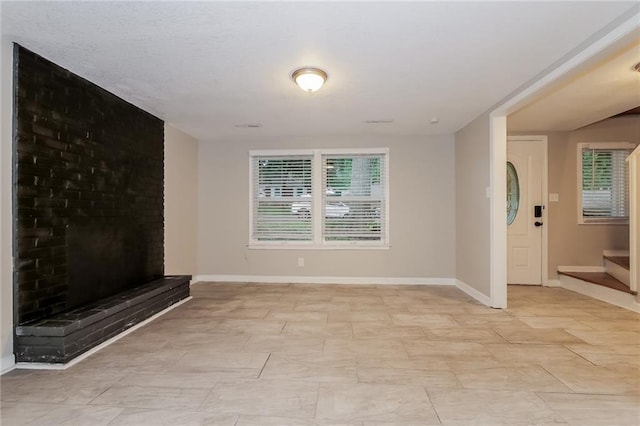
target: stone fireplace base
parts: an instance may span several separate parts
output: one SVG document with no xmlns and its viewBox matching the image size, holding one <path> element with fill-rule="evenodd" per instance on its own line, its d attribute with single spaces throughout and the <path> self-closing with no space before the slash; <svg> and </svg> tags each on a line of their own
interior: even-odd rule
<svg viewBox="0 0 640 426">
<path fill-rule="evenodd" d="M 191 276 L 168 276 L 77 309 L 15 327 L 15 354 L 17 362 L 54 363 L 66 363 L 81 354 L 183 299 L 189 297 L 189 288 Z"/>
</svg>

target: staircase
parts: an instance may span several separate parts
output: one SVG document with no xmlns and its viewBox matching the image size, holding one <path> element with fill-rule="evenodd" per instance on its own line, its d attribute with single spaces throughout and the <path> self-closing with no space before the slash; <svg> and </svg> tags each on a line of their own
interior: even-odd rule
<svg viewBox="0 0 640 426">
<path fill-rule="evenodd" d="M 623 283 L 628 290 L 630 287 L 630 257 L 628 252 L 622 253 L 611 253 L 605 252 L 603 256 L 604 262 L 605 272 L 619 281 Z"/>
<path fill-rule="evenodd" d="M 637 291 L 632 291 L 630 287 L 630 257 L 628 251 L 605 251 L 603 254 L 603 267 L 559 267 L 558 270 L 559 275 L 563 275 L 629 294 L 636 295 Z"/>
</svg>

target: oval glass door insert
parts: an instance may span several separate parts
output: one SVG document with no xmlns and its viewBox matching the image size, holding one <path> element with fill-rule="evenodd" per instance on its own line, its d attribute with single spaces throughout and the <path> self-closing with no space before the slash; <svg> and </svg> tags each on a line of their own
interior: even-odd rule
<svg viewBox="0 0 640 426">
<path fill-rule="evenodd" d="M 511 225 L 514 221 L 516 217 L 519 206 L 520 197 L 519 184 L 518 176 L 515 168 L 511 162 L 507 162 L 507 225 Z"/>
</svg>

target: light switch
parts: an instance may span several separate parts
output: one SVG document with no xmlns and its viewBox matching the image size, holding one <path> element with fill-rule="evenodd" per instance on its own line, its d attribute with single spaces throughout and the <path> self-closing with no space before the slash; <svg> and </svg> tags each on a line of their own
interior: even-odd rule
<svg viewBox="0 0 640 426">
<path fill-rule="evenodd" d="M 555 193 L 549 193 L 549 202 L 559 202 L 559 194 Z"/>
</svg>

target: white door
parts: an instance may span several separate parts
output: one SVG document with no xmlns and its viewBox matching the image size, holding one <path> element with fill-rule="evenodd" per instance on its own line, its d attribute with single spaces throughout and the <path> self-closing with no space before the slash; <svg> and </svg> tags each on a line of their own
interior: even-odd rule
<svg viewBox="0 0 640 426">
<path fill-rule="evenodd" d="M 507 231 L 508 266 L 507 283 L 512 284 L 540 285 L 542 281 L 542 233 L 546 216 L 543 205 L 543 167 L 545 148 L 543 140 L 528 140 L 524 138 L 509 138 L 507 146 L 507 214 L 508 218 Z"/>
</svg>

